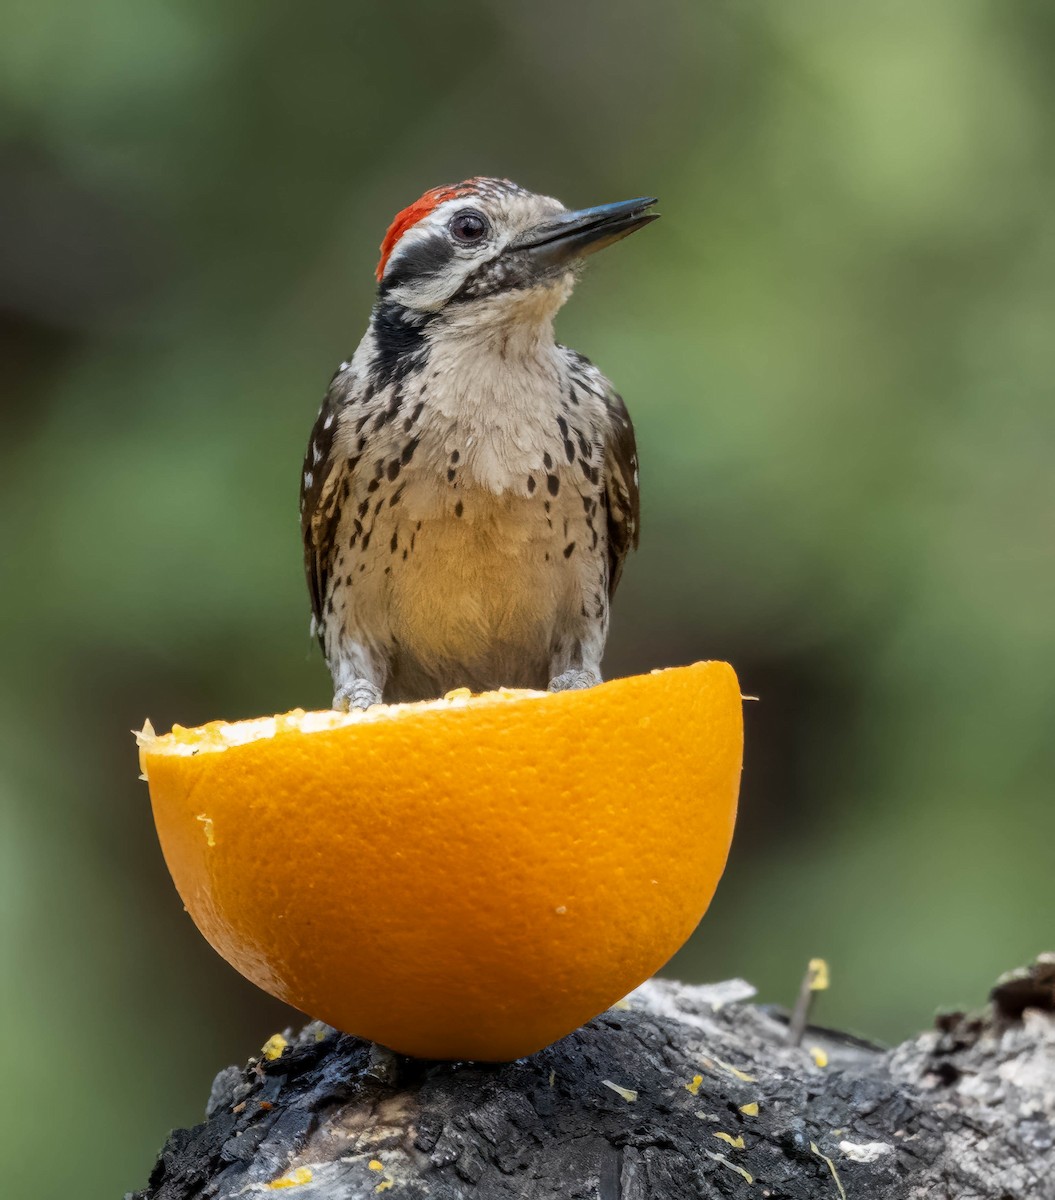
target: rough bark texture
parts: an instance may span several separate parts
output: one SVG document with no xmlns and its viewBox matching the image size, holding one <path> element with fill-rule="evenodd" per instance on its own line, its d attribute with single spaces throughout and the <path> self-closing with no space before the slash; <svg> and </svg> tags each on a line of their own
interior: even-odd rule
<svg viewBox="0 0 1055 1200">
<path fill-rule="evenodd" d="M 558 1200 L 682 1200 L 693 1197 L 780 1198 L 787 1200 L 936 1200 L 1052 1200 L 1055 1196 L 1055 958 L 1053 954 L 999 981 L 983 1014 L 945 1014 L 935 1028 L 890 1051 L 831 1031 L 808 1028 L 802 1048 L 788 1046 L 786 1017 L 745 1002 L 753 991 L 738 981 L 703 988 L 653 980 L 617 1007 L 544 1052 L 509 1065 L 439 1064 L 398 1058 L 313 1022 L 278 1057 L 223 1071 L 215 1080 L 204 1124 L 172 1133 L 139 1200 L 225 1199 L 290 1186 L 299 1199 L 356 1200 L 390 1192 L 394 1200 Z"/>
</svg>

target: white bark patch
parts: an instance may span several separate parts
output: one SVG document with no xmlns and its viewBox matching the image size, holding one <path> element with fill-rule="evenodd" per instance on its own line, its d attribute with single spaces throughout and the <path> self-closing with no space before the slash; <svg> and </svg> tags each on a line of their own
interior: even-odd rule
<svg viewBox="0 0 1055 1200">
<path fill-rule="evenodd" d="M 852 1161 L 862 1163 L 871 1163 L 886 1154 L 893 1152 L 893 1148 L 890 1144 L 883 1142 L 857 1143 L 844 1140 L 839 1143 L 840 1152 Z"/>
</svg>

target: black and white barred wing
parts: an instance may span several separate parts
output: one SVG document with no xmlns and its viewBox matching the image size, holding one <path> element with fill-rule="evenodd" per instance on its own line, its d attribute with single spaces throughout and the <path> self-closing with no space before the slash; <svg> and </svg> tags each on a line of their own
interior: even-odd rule
<svg viewBox="0 0 1055 1200">
<path fill-rule="evenodd" d="M 604 450 L 604 476 L 607 523 L 609 570 L 608 583 L 609 597 L 614 595 L 627 553 L 638 546 L 640 509 L 637 450 L 633 426 L 622 398 L 610 389 L 605 398 L 609 421 Z"/>
<path fill-rule="evenodd" d="M 306 453 L 302 472 L 300 509 L 305 569 L 313 616 L 312 631 L 322 643 L 322 629 L 341 513 L 341 505 L 349 484 L 347 461 L 335 451 L 338 403 L 332 390 L 324 402 L 314 425 Z"/>
</svg>

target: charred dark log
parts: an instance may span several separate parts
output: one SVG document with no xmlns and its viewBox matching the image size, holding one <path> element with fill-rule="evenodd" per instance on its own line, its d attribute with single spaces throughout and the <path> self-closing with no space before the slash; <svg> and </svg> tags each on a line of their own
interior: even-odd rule
<svg viewBox="0 0 1055 1200">
<path fill-rule="evenodd" d="M 312 1022 L 278 1054 L 222 1071 L 214 1083 L 204 1124 L 172 1133 L 139 1200 L 191 1200 L 293 1188 L 298 1199 L 357 1200 L 386 1193 L 409 1200 L 569 1200 L 684 1200 L 695 1197 L 876 1200 L 1050 1200 L 1055 1197 L 1055 955 L 1000 980 L 984 1014 L 947 1014 L 930 1030 L 890 1051 L 833 1031 L 808 1028 L 801 1048 L 788 1045 L 786 1016 L 745 1002 L 753 990 L 738 981 L 701 988 L 656 980 L 560 1043 L 528 1059 L 505 1065 L 439 1064 L 399 1058 Z"/>
</svg>

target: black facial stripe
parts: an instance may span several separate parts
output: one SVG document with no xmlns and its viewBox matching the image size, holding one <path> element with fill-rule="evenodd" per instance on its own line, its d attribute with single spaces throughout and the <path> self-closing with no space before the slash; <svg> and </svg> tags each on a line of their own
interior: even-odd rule
<svg viewBox="0 0 1055 1200">
<path fill-rule="evenodd" d="M 403 380 L 410 374 L 424 367 L 428 357 L 427 327 L 432 317 L 426 314 L 412 313 L 402 306 L 391 302 L 380 302 L 375 307 L 370 321 L 375 339 L 376 351 L 371 367 L 377 386 L 383 388 Z"/>
<path fill-rule="evenodd" d="M 433 277 L 449 268 L 454 256 L 454 247 L 445 233 L 436 232 L 425 238 L 414 240 L 403 251 L 397 250 L 396 255 L 379 287 L 379 296 L 382 300 L 395 288 Z"/>
<path fill-rule="evenodd" d="M 506 252 L 482 264 L 471 273 L 452 297 L 450 302 L 463 302 L 507 292 L 526 290 L 546 283 L 548 279 L 556 280 L 575 268 L 573 264 L 563 265 L 547 273 L 541 273 L 526 255 Z"/>
</svg>

